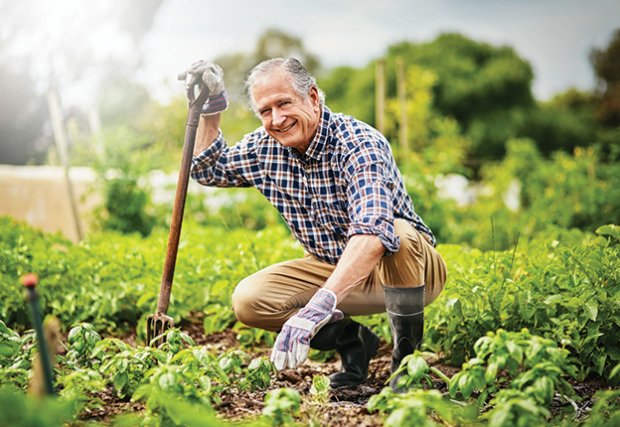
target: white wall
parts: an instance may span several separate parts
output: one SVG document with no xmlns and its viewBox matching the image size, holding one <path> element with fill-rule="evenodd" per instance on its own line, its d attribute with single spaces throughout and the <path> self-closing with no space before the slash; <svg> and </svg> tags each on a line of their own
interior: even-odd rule
<svg viewBox="0 0 620 427">
<path fill-rule="evenodd" d="M 63 169 L 59 167 L 49 166 L 18 166 L 0 165 L 0 215 L 7 215 L 26 222 L 33 226 L 52 232 L 59 231 L 73 241 L 79 240 L 73 216 L 66 182 Z M 90 225 L 89 221 L 90 213 L 95 206 L 101 202 L 101 197 L 96 190 L 96 174 L 89 168 L 76 167 L 71 169 L 70 175 L 79 212 L 82 231 L 87 232 Z"/>
</svg>

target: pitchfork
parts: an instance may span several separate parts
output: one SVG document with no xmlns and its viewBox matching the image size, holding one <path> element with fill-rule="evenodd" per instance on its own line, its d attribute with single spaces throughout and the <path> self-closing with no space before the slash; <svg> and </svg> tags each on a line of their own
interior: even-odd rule
<svg viewBox="0 0 620 427">
<path fill-rule="evenodd" d="M 189 106 L 181 164 L 177 185 L 168 240 L 167 249 L 158 301 L 156 314 L 149 315 L 147 322 L 147 344 L 157 346 L 165 341 L 164 332 L 175 325 L 172 317 L 166 315 L 169 305 L 175 267 L 180 236 L 187 192 L 190 170 L 198 124 L 200 119 L 201 109 L 209 94 L 208 88 L 203 83 L 197 83 L 187 88 L 187 96 L 189 100 Z M 200 91 L 196 97 L 196 90 Z"/>
</svg>

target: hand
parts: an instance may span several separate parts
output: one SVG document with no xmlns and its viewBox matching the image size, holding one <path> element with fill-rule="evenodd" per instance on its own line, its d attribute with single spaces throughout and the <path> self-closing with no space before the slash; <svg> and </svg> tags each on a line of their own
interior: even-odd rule
<svg viewBox="0 0 620 427">
<path fill-rule="evenodd" d="M 303 308 L 285 323 L 277 337 L 272 351 L 271 360 L 277 369 L 294 368 L 306 360 L 309 349 L 310 340 L 318 330 L 330 321 L 337 321 L 344 317 L 343 313 L 336 309 L 336 296 L 332 291 L 321 288 Z"/>
<path fill-rule="evenodd" d="M 228 97 L 225 88 L 222 69 L 216 64 L 209 61 L 200 60 L 179 75 L 177 79 L 185 81 L 186 90 L 190 93 L 190 91 L 194 91 L 197 86 L 199 90 L 207 89 L 208 93 L 208 97 L 201 109 L 201 114 L 209 115 L 219 113 L 226 110 L 228 105 Z"/>
</svg>

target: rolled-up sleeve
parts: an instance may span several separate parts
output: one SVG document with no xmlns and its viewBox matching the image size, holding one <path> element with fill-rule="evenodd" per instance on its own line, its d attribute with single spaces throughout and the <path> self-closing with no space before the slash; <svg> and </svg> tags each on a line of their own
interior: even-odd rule
<svg viewBox="0 0 620 427">
<path fill-rule="evenodd" d="M 242 187 L 255 186 L 261 181 L 262 177 L 256 156 L 256 141 L 251 134 L 232 147 L 228 147 L 221 132 L 214 142 L 202 152 L 192 159 L 192 166 L 191 177 L 202 185 L 221 187 Z"/>
<path fill-rule="evenodd" d="M 400 238 L 395 234 L 394 225 L 394 217 L 393 194 L 394 184 L 386 172 L 386 155 L 376 143 L 369 141 L 361 144 L 350 154 L 345 166 L 345 175 L 347 179 L 347 196 L 349 220 L 350 220 L 347 238 L 357 234 L 367 234 L 376 235 L 385 247 L 387 255 L 397 252 L 400 247 Z"/>
</svg>

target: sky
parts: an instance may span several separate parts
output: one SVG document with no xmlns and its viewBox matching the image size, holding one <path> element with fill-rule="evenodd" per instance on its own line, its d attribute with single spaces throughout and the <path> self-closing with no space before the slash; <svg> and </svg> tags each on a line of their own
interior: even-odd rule
<svg viewBox="0 0 620 427">
<path fill-rule="evenodd" d="M 509 45 L 532 65 L 535 76 L 533 86 L 534 95 L 541 101 L 573 86 L 585 90 L 594 88 L 595 80 L 589 60 L 589 52 L 594 47 L 605 48 L 609 42 L 615 29 L 620 28 L 620 0 L 339 0 L 316 0 L 307 2 L 292 0 L 229 1 L 199 0 L 165 0 L 155 18 L 154 25 L 141 44 L 144 56 L 141 75 L 157 99 L 164 100 L 179 91 L 176 75 L 197 59 L 212 59 L 222 54 L 252 51 L 259 36 L 268 28 L 277 28 L 302 39 L 306 48 L 318 56 L 325 67 L 344 65 L 361 66 L 382 55 L 390 44 L 403 41 L 429 42 L 442 32 L 459 32 L 475 40 L 497 45 Z"/>
</svg>

